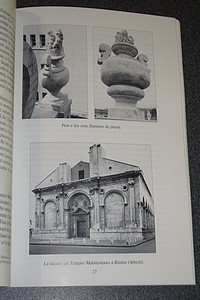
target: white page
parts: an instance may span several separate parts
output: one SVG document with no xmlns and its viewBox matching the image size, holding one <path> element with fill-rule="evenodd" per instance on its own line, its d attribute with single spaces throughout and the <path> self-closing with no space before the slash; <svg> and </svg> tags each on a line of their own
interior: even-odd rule
<svg viewBox="0 0 200 300">
<path fill-rule="evenodd" d="M 64 8 L 19 9 L 17 16 L 17 36 L 16 51 L 17 55 L 16 68 L 15 105 L 14 143 L 13 210 L 12 285 L 17 286 L 60 285 L 133 285 L 184 284 L 194 284 L 194 271 L 189 184 L 185 132 L 185 118 L 179 24 L 174 19 L 107 11 Z M 154 200 L 155 218 L 155 239 L 156 249 L 149 252 L 125 253 L 119 248 L 114 252 L 100 253 L 99 248 L 83 254 L 81 247 L 79 253 L 31 255 L 29 251 L 29 219 L 34 220 L 34 209 L 35 203 L 33 190 L 45 177 L 56 169 L 59 163 L 67 162 L 73 167 L 79 160 L 88 161 L 88 149 L 94 144 L 101 144 L 106 152 L 106 158 L 116 161 L 138 166 L 142 169 L 145 178 Z M 86 119 L 40 119 L 22 118 L 22 61 L 23 57 L 22 36 L 54 30 L 60 28 L 69 33 L 65 64 L 69 69 L 71 81 L 65 86 L 72 103 L 73 114 L 77 111 L 77 107 L 86 115 Z M 112 102 L 106 92 L 106 88 L 100 81 L 100 67 L 95 64 L 98 56 L 98 42 L 109 43 L 110 37 L 122 29 L 127 29 L 133 36 L 140 52 L 148 55 L 151 72 L 151 83 L 149 89 L 145 89 L 145 97 L 140 103 L 141 108 L 149 97 L 150 107 L 157 107 L 157 121 L 136 121 L 120 119 L 94 119 L 94 110 L 112 106 Z M 74 45 L 79 36 L 79 41 L 73 51 L 70 45 Z M 153 275 L 149 277 L 149 270 L 154 270 Z M 72 58 L 76 55 L 76 63 Z"/>
<path fill-rule="evenodd" d="M 0 20 L 1 25 L 0 32 L 0 179 L 1 177 L 0 184 L 0 285 L 10 285 L 10 255 L 11 233 L 11 219 L 12 175 L 12 146 L 13 102 L 14 71 L 14 56 L 15 34 L 15 15 L 16 1 L 7 1 L 3 0 L 0 4 Z"/>
</svg>

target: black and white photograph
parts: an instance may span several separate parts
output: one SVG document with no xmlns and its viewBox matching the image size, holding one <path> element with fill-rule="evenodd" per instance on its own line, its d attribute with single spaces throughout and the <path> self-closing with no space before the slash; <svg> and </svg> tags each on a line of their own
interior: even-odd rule
<svg viewBox="0 0 200 300">
<path fill-rule="evenodd" d="M 157 108 L 155 86 L 154 61 L 153 42 L 153 36 L 152 32 L 142 31 L 124 28 L 119 28 L 93 27 L 94 54 L 95 101 L 95 118 L 100 119 L 104 118 L 109 119 L 141 121 L 157 121 Z"/>
<path fill-rule="evenodd" d="M 53 118 L 80 118 L 84 119 L 88 117 L 88 108 L 87 101 L 88 97 L 87 82 L 87 49 L 86 26 L 72 25 L 30 25 L 24 26 L 23 35 L 23 85 L 22 108 L 22 119 Z"/>
<path fill-rule="evenodd" d="M 153 184 L 151 150 L 151 145 L 106 144 L 94 143 L 32 143 L 30 150 L 30 212 L 29 235 L 29 254 L 33 255 L 50 254 L 114 253 L 156 253 Z"/>
<path fill-rule="evenodd" d="M 33 299 L 141 299 L 198 299 L 199 243 L 199 228 L 200 220 L 197 207 L 199 198 L 197 187 L 199 137 L 198 84 L 198 38 L 200 5 L 192 5 L 191 1 L 181 6 L 175 1 L 160 3 L 150 1 L 112 1 L 86 2 L 70 1 L 28 1 L 0 0 L 0 10 L 0 157 L 0 282 L 2 299 Z M 4 287 L 14 287 L 10 290 L 4 292 Z"/>
</svg>

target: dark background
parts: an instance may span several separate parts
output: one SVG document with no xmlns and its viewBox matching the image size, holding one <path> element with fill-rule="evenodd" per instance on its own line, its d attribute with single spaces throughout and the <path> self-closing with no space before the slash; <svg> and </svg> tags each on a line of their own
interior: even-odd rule
<svg viewBox="0 0 200 300">
<path fill-rule="evenodd" d="M 181 26 L 184 75 L 186 107 L 187 129 L 188 140 L 189 166 L 191 185 L 192 211 L 193 219 L 194 246 L 195 256 L 196 286 L 139 286 L 95 287 L 62 287 L 40 288 L 0 288 L 0 299 L 8 300 L 13 299 L 90 299 L 134 299 L 138 300 L 149 299 L 169 300 L 174 299 L 186 300 L 195 299 L 200 299 L 200 236 L 199 232 L 200 228 L 200 210 L 199 206 L 200 184 L 200 141 L 199 137 L 200 127 L 200 71 L 200 58 L 200 3 L 198 0 L 188 1 L 183 1 L 169 0 L 165 1 L 147 0 L 106 0 L 84 0 L 80 1 L 54 0 L 17 0 L 17 7 L 44 6 L 48 5 L 52 6 L 56 5 L 61 6 L 76 6 L 118 10 L 146 14 L 159 15 L 173 17 L 179 19 Z M 154 270 L 149 270 L 149 276 L 153 276 Z M 182 212 L 180 206 L 180 210 L 177 214 Z M 164 276 L 165 270 L 162 271 Z M 177 231 L 177 239 L 179 234 Z"/>
</svg>

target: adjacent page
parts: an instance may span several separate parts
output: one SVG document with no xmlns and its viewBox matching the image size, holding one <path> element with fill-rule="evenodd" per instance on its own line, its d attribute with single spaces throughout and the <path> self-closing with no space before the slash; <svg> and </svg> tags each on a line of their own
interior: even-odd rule
<svg viewBox="0 0 200 300">
<path fill-rule="evenodd" d="M 178 21 L 170 18 L 90 9 L 56 8 L 39 8 L 17 10 L 14 130 L 12 249 L 12 286 L 88 285 L 138 285 L 195 284 L 194 270 L 188 166 L 187 155 L 183 78 L 181 51 L 180 29 Z"/>
<path fill-rule="evenodd" d="M 10 256 L 11 234 L 11 221 L 12 189 L 12 159 L 13 113 L 14 82 L 15 33 L 15 15 L 16 1 L 8 1 L 2 0 L 0 3 L 0 179 L 1 177 L 0 184 L 0 286 L 6 286 L 10 284 Z"/>
</svg>

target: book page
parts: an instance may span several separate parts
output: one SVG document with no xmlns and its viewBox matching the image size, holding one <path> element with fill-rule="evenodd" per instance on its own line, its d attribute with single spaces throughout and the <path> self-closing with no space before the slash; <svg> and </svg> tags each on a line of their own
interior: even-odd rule
<svg viewBox="0 0 200 300">
<path fill-rule="evenodd" d="M 88 285 L 132 285 L 195 284 L 191 220 L 191 211 L 186 138 L 180 32 L 179 23 L 175 19 L 152 16 L 89 9 L 55 8 L 41 8 L 17 10 L 17 26 L 14 129 L 13 196 L 12 257 L 12 286 Z"/>
<path fill-rule="evenodd" d="M 7 1 L 3 0 L 0 4 L 0 78 L 0 179 L 1 177 L 0 184 L 0 285 L 9 285 L 10 281 L 10 255 L 11 233 L 11 225 L 12 181 L 12 153 L 13 119 L 13 107 L 14 85 L 14 58 L 15 36 L 15 15 L 16 1 Z"/>
</svg>

